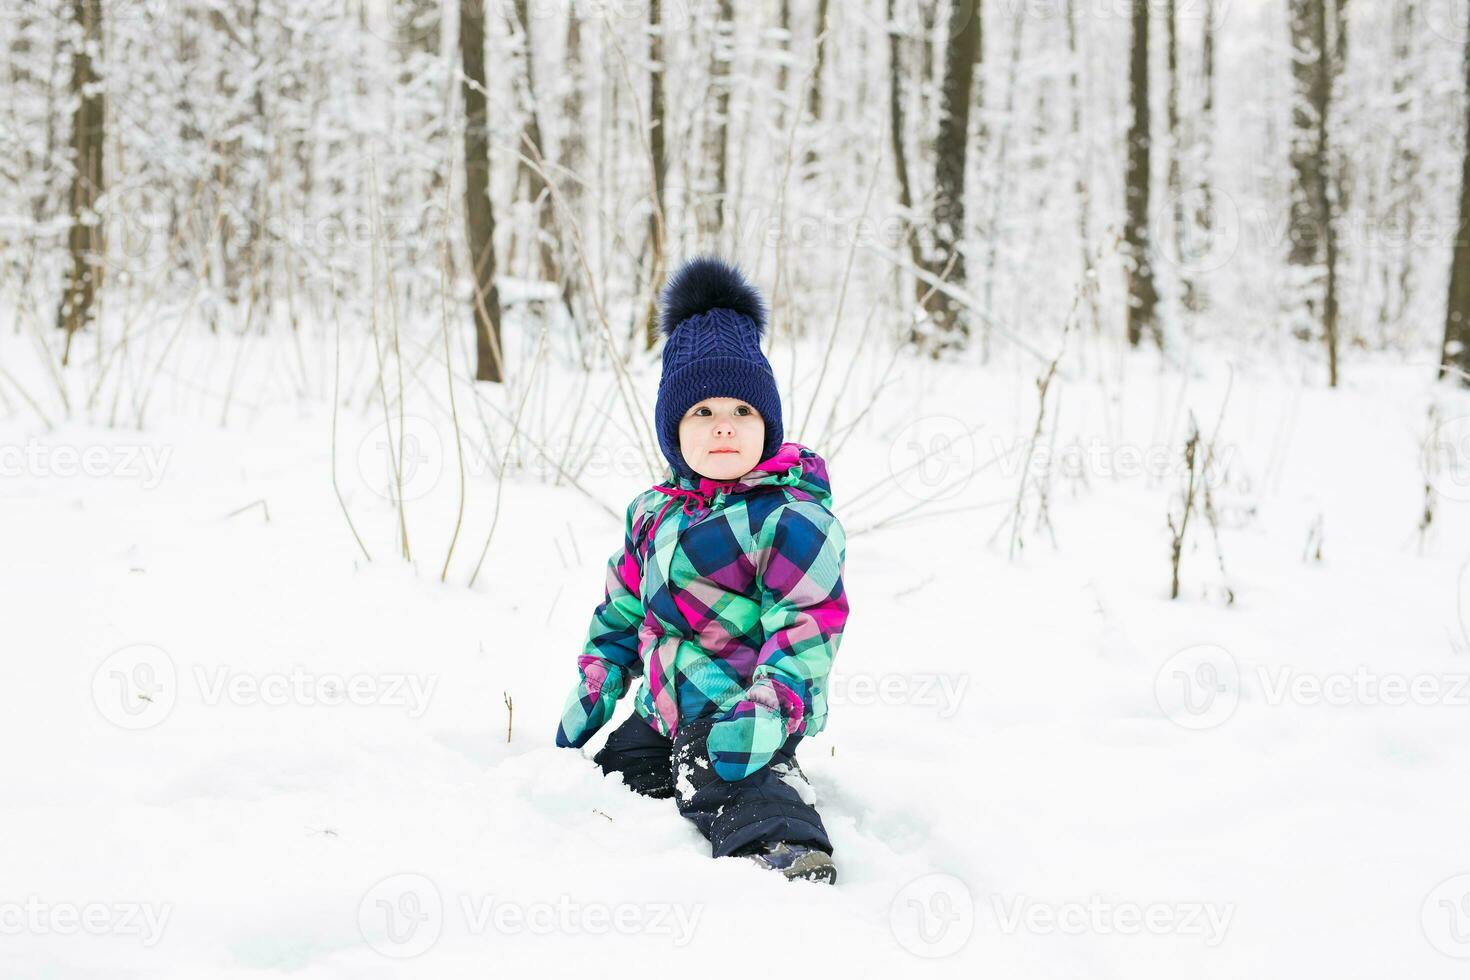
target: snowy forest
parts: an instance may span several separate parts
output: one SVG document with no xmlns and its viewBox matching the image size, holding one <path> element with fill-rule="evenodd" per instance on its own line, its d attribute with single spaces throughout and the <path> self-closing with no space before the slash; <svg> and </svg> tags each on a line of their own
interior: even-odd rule
<svg viewBox="0 0 1470 980">
<path fill-rule="evenodd" d="M 0 0 L 0 607 L 6 617 L 0 864 L 0 973 L 21 977 L 478 976 L 497 968 L 634 976 L 646 956 L 717 976 L 749 974 L 748 948 L 853 973 L 1017 977 L 1458 976 L 1470 954 L 1470 546 L 1470 0 Z M 705 254 L 739 265 L 769 304 L 762 344 L 780 391 L 785 438 L 821 453 L 844 536 L 849 617 L 827 687 L 830 723 L 800 754 L 842 877 L 823 889 L 721 858 L 670 802 L 643 798 L 592 763 L 604 738 L 570 751 L 551 741 L 619 548 L 628 501 L 670 476 L 656 430 L 661 292 L 680 263 Z"/>
</svg>

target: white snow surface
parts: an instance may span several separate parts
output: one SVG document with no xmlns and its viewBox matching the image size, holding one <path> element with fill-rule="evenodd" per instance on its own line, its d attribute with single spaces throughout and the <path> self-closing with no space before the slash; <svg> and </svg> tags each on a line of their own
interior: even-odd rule
<svg viewBox="0 0 1470 980">
<path fill-rule="evenodd" d="M 439 580 L 460 498 L 441 364 L 428 357 L 406 411 L 425 426 L 405 516 L 413 562 L 401 559 L 398 512 L 379 491 L 382 406 L 361 374 L 342 391 L 335 467 L 370 562 L 356 546 L 332 487 L 332 345 L 273 338 L 186 341 L 170 354 L 139 429 L 136 391 L 86 410 L 88 367 L 70 368 L 74 414 L 47 427 L 10 387 L 0 408 L 0 588 L 6 620 L 0 770 L 0 975 L 31 978 L 294 978 L 549 976 L 749 976 L 752 968 L 866 976 L 1167 978 L 1463 976 L 1470 939 L 1470 688 L 1466 688 L 1470 493 L 1441 477 L 1433 524 L 1423 537 L 1425 408 L 1437 397 L 1442 419 L 1470 416 L 1470 398 L 1430 384 L 1433 369 L 1357 358 L 1334 392 L 1265 358 L 1181 373 L 1141 355 L 1072 365 L 1042 439 L 1059 450 L 1074 440 L 1168 450 L 1163 475 L 1110 475 L 1102 464 L 1051 482 L 1048 535 L 1029 495 L 1021 550 L 1007 557 L 1019 457 L 990 458 L 1030 436 L 1040 364 L 937 365 L 905 358 L 849 439 L 822 432 L 828 401 L 793 438 L 830 453 L 835 510 L 847 529 L 850 617 L 837 662 L 828 729 L 798 752 L 834 842 L 839 884 L 789 883 L 740 859 L 717 860 L 670 800 L 641 799 L 589 761 L 604 736 L 579 751 L 554 748 L 553 734 L 628 499 L 652 481 L 646 467 L 593 466 L 579 484 L 469 458 L 464 518 L 446 583 Z M 1186 410 L 1210 436 L 1230 388 L 1217 445 L 1229 466 L 1214 485 L 1224 576 L 1207 525 L 1191 516 L 1179 599 L 1169 599 L 1169 513 L 1178 513 Z M 636 458 L 637 438 L 610 377 L 595 379 L 579 422 L 549 408 L 531 434 L 544 445 L 597 442 Z M 888 355 L 863 359 L 837 409 L 848 424 L 878 391 Z M 11 375 L 39 400 L 54 383 L 19 337 L 5 345 Z M 479 413 L 461 383 L 457 406 L 467 437 L 515 402 L 489 385 Z M 790 426 L 816 383 L 773 352 Z M 589 383 L 550 368 L 532 404 L 562 405 Z M 935 468 L 893 479 L 915 446 L 940 447 Z M 66 448 L 104 462 L 105 473 L 67 475 Z M 644 411 L 653 403 L 656 364 L 632 375 Z M 478 580 L 467 583 L 498 507 L 500 516 Z M 1319 518 L 1323 557 L 1303 556 Z"/>
</svg>

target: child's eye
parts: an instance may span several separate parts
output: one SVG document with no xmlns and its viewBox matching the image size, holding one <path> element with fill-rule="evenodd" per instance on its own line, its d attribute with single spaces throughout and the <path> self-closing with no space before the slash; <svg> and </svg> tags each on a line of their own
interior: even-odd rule
<svg viewBox="0 0 1470 980">
<path fill-rule="evenodd" d="M 692 411 L 692 415 L 696 417 L 710 414 L 710 409 L 706 406 L 702 406 Z M 749 406 L 741 405 L 736 407 L 736 413 L 742 415 L 749 415 L 754 412 Z"/>
</svg>

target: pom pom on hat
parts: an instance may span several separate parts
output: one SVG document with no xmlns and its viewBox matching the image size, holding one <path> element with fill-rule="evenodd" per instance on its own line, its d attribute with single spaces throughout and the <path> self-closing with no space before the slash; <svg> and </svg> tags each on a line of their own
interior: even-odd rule
<svg viewBox="0 0 1470 980">
<path fill-rule="evenodd" d="M 660 328 L 665 336 L 670 336 L 681 323 L 716 308 L 729 310 L 749 319 L 754 324 L 754 336 L 758 340 L 763 336 L 767 315 L 765 305 L 759 293 L 734 266 L 714 256 L 701 256 L 689 260 L 671 276 L 661 294 Z"/>
</svg>

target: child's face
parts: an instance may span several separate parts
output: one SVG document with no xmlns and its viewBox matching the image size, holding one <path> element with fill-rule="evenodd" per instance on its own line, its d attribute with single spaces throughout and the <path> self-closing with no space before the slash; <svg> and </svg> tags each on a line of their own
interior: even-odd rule
<svg viewBox="0 0 1470 980">
<path fill-rule="evenodd" d="M 679 439 L 680 451 L 685 461 L 696 473 L 714 480 L 731 480 L 746 475 L 759 461 L 765 438 L 765 424 L 759 413 L 746 402 L 730 397 L 711 397 L 698 402 L 685 413 L 679 424 Z"/>
</svg>

